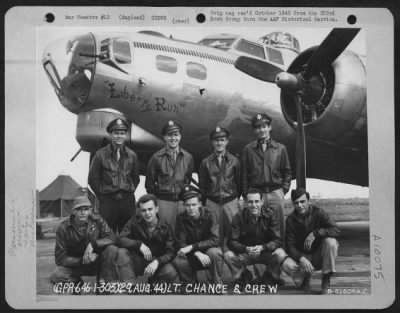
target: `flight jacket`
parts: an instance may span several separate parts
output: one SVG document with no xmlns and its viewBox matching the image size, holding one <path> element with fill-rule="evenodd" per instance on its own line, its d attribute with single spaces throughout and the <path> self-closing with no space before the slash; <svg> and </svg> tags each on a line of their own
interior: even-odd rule
<svg viewBox="0 0 400 313">
<path fill-rule="evenodd" d="M 166 148 L 164 147 L 155 153 L 150 159 L 147 168 L 145 186 L 147 193 L 154 194 L 158 199 L 172 201 L 179 201 L 181 192 L 185 184 L 190 184 L 194 167 L 194 163 L 192 155 L 180 147 L 175 164 L 173 162 Z"/>
<path fill-rule="evenodd" d="M 88 218 L 88 223 L 86 232 L 83 234 L 78 231 L 78 229 L 73 220 L 75 216 L 71 214 L 67 219 L 62 222 L 57 229 L 56 234 L 55 259 L 56 265 L 68 267 L 77 267 L 82 265 L 83 254 L 88 244 L 91 243 L 95 253 L 99 253 L 107 246 L 116 243 L 116 238 L 112 230 L 108 226 L 106 222 L 98 215 L 91 213 Z"/>
<path fill-rule="evenodd" d="M 292 258 L 297 261 L 305 254 L 311 253 L 317 249 L 321 243 L 323 238 L 330 237 L 336 238 L 340 235 L 340 231 L 335 222 L 326 211 L 310 204 L 309 210 L 303 219 L 295 210 L 287 217 L 286 224 L 286 231 L 285 236 L 287 253 Z M 304 246 L 304 242 L 306 238 L 312 231 L 315 236 L 315 238 L 310 251 L 305 251 Z"/>
<path fill-rule="evenodd" d="M 282 188 L 285 194 L 289 190 L 292 176 L 288 155 L 285 146 L 273 140 L 265 152 L 262 151 L 261 146 L 257 140 L 245 146 L 242 155 L 242 159 L 241 192 L 244 197 L 251 186 L 259 189 L 263 192 L 270 192 L 277 189 Z"/>
<path fill-rule="evenodd" d="M 143 243 L 150 249 L 154 258 L 157 259 L 160 265 L 168 263 L 174 258 L 175 254 L 174 239 L 172 230 L 169 224 L 165 222 L 161 222 L 158 218 L 158 222 L 152 234 L 149 233 L 145 220 L 141 217 L 136 220 L 132 217 L 124 227 L 120 234 L 118 242 L 118 246 L 132 250 L 140 255 L 143 255 L 140 251 L 140 247 Z"/>
<path fill-rule="evenodd" d="M 117 162 L 115 149 L 112 144 L 110 144 L 98 150 L 93 158 L 89 171 L 88 183 L 96 195 L 117 193 L 122 192 L 133 193 L 138 185 L 140 180 L 139 173 L 139 161 L 136 153 L 124 145 L 123 146 L 120 152 L 120 160 Z"/>
<path fill-rule="evenodd" d="M 221 167 L 219 166 L 217 156 L 215 152 L 210 155 L 201 162 L 199 170 L 199 186 L 203 197 L 207 198 L 217 203 L 226 203 L 236 198 L 240 197 L 240 163 L 239 159 L 227 151 L 226 151 L 223 157 L 223 161 Z"/>
<path fill-rule="evenodd" d="M 206 207 L 200 207 L 200 216 L 198 220 L 196 220 L 191 217 L 185 212 L 178 215 L 176 223 L 176 237 L 177 249 L 179 249 L 189 245 L 193 245 L 192 253 L 197 251 L 204 252 L 212 247 L 217 247 L 219 243 L 219 224 L 218 224 L 215 212 Z"/>
<path fill-rule="evenodd" d="M 248 246 L 262 245 L 264 251 L 269 251 L 271 252 L 282 246 L 282 241 L 280 237 L 279 224 L 273 209 L 262 207 L 260 216 L 256 219 L 247 208 L 236 214 L 233 218 L 231 226 L 231 233 L 228 242 L 228 246 L 234 253 L 245 253 Z"/>
</svg>

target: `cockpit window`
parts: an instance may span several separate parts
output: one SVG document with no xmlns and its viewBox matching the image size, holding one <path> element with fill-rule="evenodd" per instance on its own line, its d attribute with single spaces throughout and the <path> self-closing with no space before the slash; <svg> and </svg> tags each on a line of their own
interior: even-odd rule
<svg viewBox="0 0 400 313">
<path fill-rule="evenodd" d="M 115 40 L 113 43 L 113 50 L 115 61 L 121 64 L 130 64 L 131 62 L 131 52 L 130 47 L 128 42 Z"/>
<path fill-rule="evenodd" d="M 255 44 L 255 43 L 248 41 L 244 39 L 241 39 L 236 46 L 235 49 L 239 51 L 244 52 L 257 57 L 264 59 L 266 59 L 264 50 L 263 46 Z"/>
<path fill-rule="evenodd" d="M 177 71 L 177 60 L 174 58 L 166 56 L 161 55 L 157 55 L 156 58 L 156 66 L 158 70 L 165 72 L 172 73 L 176 73 Z"/>
<path fill-rule="evenodd" d="M 222 39 L 218 38 L 214 38 L 212 39 L 204 39 L 199 42 L 200 45 L 203 45 L 212 47 L 224 50 L 228 50 L 236 39 L 236 38 L 230 39 L 232 38 L 226 38 Z"/>
<path fill-rule="evenodd" d="M 272 48 L 266 47 L 267 52 L 269 61 L 271 61 L 276 63 L 283 64 L 283 60 L 282 53 L 278 50 Z"/>
<path fill-rule="evenodd" d="M 205 66 L 201 64 L 192 62 L 187 62 L 187 66 L 186 71 L 188 76 L 196 79 L 205 80 L 207 76 L 207 71 Z"/>
</svg>

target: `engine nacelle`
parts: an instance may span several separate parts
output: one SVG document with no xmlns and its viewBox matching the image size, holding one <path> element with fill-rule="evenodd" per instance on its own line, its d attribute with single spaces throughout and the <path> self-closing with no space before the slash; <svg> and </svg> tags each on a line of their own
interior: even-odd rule
<svg viewBox="0 0 400 313">
<path fill-rule="evenodd" d="M 320 73 L 312 77 L 311 79 L 318 90 L 311 96 L 304 95 L 302 110 L 306 135 L 313 138 L 336 142 L 347 133 L 352 132 L 362 132 L 366 131 L 366 74 L 364 65 L 359 56 L 350 51 L 345 51 L 327 68 Z M 284 116 L 288 123 L 293 127 L 296 120 L 296 107 L 293 95 L 282 92 L 281 97 L 281 105 Z M 295 59 L 288 69 L 288 72 L 295 74 L 302 71 L 316 49 L 316 46 L 305 51 Z"/>
<path fill-rule="evenodd" d="M 107 144 L 110 140 L 110 135 L 107 131 L 106 128 L 111 121 L 116 118 L 120 118 L 126 121 L 129 126 L 128 133 L 126 137 L 126 144 L 131 147 L 136 151 L 141 151 L 145 152 L 148 151 L 153 152 L 164 144 L 162 140 L 149 133 L 143 129 L 132 123 L 121 113 L 113 110 L 107 111 L 94 111 L 82 112 L 78 114 L 76 136 L 78 142 L 83 150 L 89 152 L 94 152 Z"/>
<path fill-rule="evenodd" d="M 106 128 L 111 121 L 116 118 L 120 118 L 126 121 L 130 125 L 132 124 L 121 114 L 116 112 L 98 111 L 91 111 L 87 112 L 82 112 L 78 114 L 77 123 L 76 138 L 82 149 L 83 150 L 89 152 L 95 152 L 100 148 L 106 145 L 110 140 L 110 135 L 107 131 Z M 127 142 L 129 145 L 131 129 L 130 126 L 128 130 Z"/>
</svg>

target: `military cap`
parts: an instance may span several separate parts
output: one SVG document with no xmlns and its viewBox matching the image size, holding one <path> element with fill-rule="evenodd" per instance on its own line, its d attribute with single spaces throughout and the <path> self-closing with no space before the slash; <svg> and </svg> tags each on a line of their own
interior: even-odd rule
<svg viewBox="0 0 400 313">
<path fill-rule="evenodd" d="M 265 124 L 270 125 L 272 120 L 267 114 L 263 113 L 257 113 L 253 118 L 251 123 L 253 128 L 256 128 L 261 125 Z"/>
<path fill-rule="evenodd" d="M 199 190 L 190 185 L 185 185 L 181 193 L 181 200 L 184 201 L 188 200 L 189 199 L 197 197 L 201 197 Z"/>
<path fill-rule="evenodd" d="M 226 128 L 222 128 L 217 126 L 210 134 L 209 136 L 210 140 L 212 140 L 223 137 L 229 138 L 230 134 L 230 133 Z"/>
<path fill-rule="evenodd" d="M 174 121 L 170 120 L 163 126 L 162 130 L 162 134 L 163 136 L 172 132 L 178 131 L 181 132 L 182 130 L 182 128 L 180 124 Z"/>
<path fill-rule="evenodd" d="M 308 200 L 310 198 L 309 194 L 306 190 L 305 188 L 301 187 L 298 188 L 291 191 L 291 196 L 292 202 L 293 202 L 305 194 L 306 194 Z"/>
<path fill-rule="evenodd" d="M 92 207 L 92 205 L 90 201 L 87 197 L 88 196 L 79 196 L 73 199 L 72 207 L 72 210 L 80 207 L 84 207 L 89 206 L 87 207 Z"/>
<path fill-rule="evenodd" d="M 111 133 L 113 131 L 118 130 L 122 130 L 127 131 L 128 129 L 128 125 L 124 120 L 120 118 L 115 118 L 117 119 L 112 120 L 108 125 L 106 129 L 107 131 L 107 132 Z"/>
</svg>

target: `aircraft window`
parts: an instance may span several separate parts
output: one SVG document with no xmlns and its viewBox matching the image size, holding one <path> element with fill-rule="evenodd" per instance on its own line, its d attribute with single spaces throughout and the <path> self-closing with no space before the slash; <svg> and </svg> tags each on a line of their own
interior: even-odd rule
<svg viewBox="0 0 400 313">
<path fill-rule="evenodd" d="M 299 41 L 295 38 L 293 36 L 293 45 L 295 49 L 299 51 L 300 49 Z"/>
<path fill-rule="evenodd" d="M 266 48 L 268 56 L 268 59 L 273 62 L 280 63 L 278 64 L 283 64 L 283 58 L 281 52 L 278 50 L 267 47 Z"/>
<path fill-rule="evenodd" d="M 115 60 L 119 63 L 124 64 L 130 64 L 131 62 L 131 54 L 130 47 L 128 42 L 120 41 L 114 41 L 113 44 L 113 51 Z"/>
<path fill-rule="evenodd" d="M 264 50 L 262 46 L 255 44 L 246 40 L 243 39 L 239 41 L 235 48 L 239 51 L 241 51 L 255 56 L 261 58 L 266 59 L 265 56 Z"/>
<path fill-rule="evenodd" d="M 204 39 L 199 42 L 200 45 L 204 45 L 220 49 L 224 50 L 228 50 L 236 39 L 235 38 L 231 39 L 223 39 L 216 38 L 212 39 Z"/>
<path fill-rule="evenodd" d="M 159 55 L 157 55 L 156 58 L 156 66 L 158 70 L 165 72 L 172 73 L 176 73 L 177 71 L 177 61 L 175 58 Z"/>
<path fill-rule="evenodd" d="M 60 82 L 60 78 L 52 62 L 46 62 L 44 65 L 46 72 L 57 89 L 55 90 L 59 91 L 61 89 Z"/>
<path fill-rule="evenodd" d="M 187 66 L 186 71 L 188 76 L 196 79 L 205 80 L 207 76 L 207 71 L 205 66 L 201 64 L 192 62 L 187 62 Z"/>
</svg>

